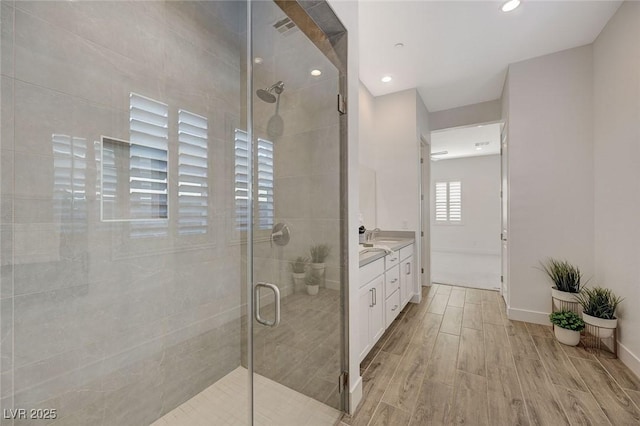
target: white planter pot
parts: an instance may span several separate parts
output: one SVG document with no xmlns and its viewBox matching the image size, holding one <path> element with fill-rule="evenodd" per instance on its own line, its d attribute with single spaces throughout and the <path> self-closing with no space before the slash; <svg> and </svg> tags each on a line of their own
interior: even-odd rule
<svg viewBox="0 0 640 426">
<path fill-rule="evenodd" d="M 587 314 L 583 312 L 583 319 L 585 323 L 599 328 L 599 338 L 608 338 L 613 336 L 613 332 L 617 325 L 617 319 L 604 319 L 592 316 Z"/>
<path fill-rule="evenodd" d="M 307 291 L 308 294 L 314 296 L 312 295 L 317 295 L 319 291 L 319 286 L 317 285 L 306 285 Z"/>
<path fill-rule="evenodd" d="M 571 346 L 576 346 L 580 341 L 580 333 L 581 332 L 562 328 L 554 325 L 554 332 L 557 339 L 560 343 Z"/>
<path fill-rule="evenodd" d="M 305 285 L 305 278 L 306 274 L 304 272 L 302 273 L 292 273 L 293 278 L 294 282 L 294 291 L 297 292 L 301 292 L 303 289 Z"/>
<path fill-rule="evenodd" d="M 553 311 L 559 311 L 563 309 L 562 302 L 566 302 L 572 304 L 577 304 L 576 297 L 577 293 L 573 293 L 561 291 L 556 288 L 557 287 L 552 287 L 551 292 L 552 290 L 552 295 L 553 299 Z"/>
<path fill-rule="evenodd" d="M 324 286 L 325 282 L 325 263 L 313 263 L 309 264 L 311 265 L 312 272 L 316 273 L 316 274 L 320 279 L 320 284 Z"/>
</svg>

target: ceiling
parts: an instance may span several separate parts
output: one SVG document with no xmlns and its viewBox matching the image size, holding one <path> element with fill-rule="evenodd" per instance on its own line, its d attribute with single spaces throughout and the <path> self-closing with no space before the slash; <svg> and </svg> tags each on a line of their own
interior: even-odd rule
<svg viewBox="0 0 640 426">
<path fill-rule="evenodd" d="M 513 12 L 505 13 L 500 10 L 502 2 L 488 1 L 386 1 L 364 0 L 359 4 L 360 52 L 360 79 L 375 97 L 407 89 L 417 88 L 429 111 L 438 111 L 500 98 L 508 64 L 575 47 L 592 43 L 622 2 L 618 1 L 554 1 L 522 0 L 522 5 Z M 387 74 L 394 79 L 389 83 L 382 83 L 380 78 Z M 395 43 L 404 43 L 404 48 L 396 48 Z"/>
<path fill-rule="evenodd" d="M 500 139 L 501 123 L 482 125 L 459 128 L 431 132 L 431 154 L 447 151 L 447 154 L 432 156 L 432 160 L 439 160 L 468 157 L 491 155 L 500 154 Z M 477 149 L 476 143 L 482 144 L 481 149 Z"/>
</svg>

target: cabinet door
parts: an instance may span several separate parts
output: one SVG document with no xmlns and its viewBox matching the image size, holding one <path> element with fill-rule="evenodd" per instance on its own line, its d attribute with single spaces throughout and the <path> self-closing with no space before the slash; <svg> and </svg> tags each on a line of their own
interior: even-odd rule
<svg viewBox="0 0 640 426">
<path fill-rule="evenodd" d="M 373 291 L 373 305 L 370 309 L 369 323 L 370 325 L 370 333 L 372 345 L 376 343 L 383 334 L 385 330 L 385 321 L 384 317 L 385 313 L 384 304 L 385 297 L 384 296 L 384 275 L 383 275 L 373 280 L 370 285 Z"/>
<path fill-rule="evenodd" d="M 358 298 L 358 310 L 357 314 L 358 324 L 358 331 L 356 343 L 360 361 L 362 361 L 373 346 L 370 329 L 370 311 L 373 305 L 373 291 L 371 285 L 366 285 L 359 289 Z"/>
<path fill-rule="evenodd" d="M 403 307 L 407 304 L 413 295 L 414 291 L 414 271 L 413 256 L 410 256 L 402 262 L 400 271 L 401 285 L 401 303 Z"/>
</svg>

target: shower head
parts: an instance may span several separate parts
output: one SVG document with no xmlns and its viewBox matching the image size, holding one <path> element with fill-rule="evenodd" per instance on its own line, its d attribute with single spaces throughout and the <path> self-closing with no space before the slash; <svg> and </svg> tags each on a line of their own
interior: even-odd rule
<svg viewBox="0 0 640 426">
<path fill-rule="evenodd" d="M 264 101 L 268 103 L 276 103 L 276 96 L 271 92 L 275 92 L 279 96 L 284 90 L 284 84 L 282 81 L 278 81 L 278 82 L 269 87 L 265 89 L 259 89 L 256 93 L 259 98 Z"/>
<path fill-rule="evenodd" d="M 266 89 L 258 89 L 256 93 L 259 98 L 264 101 L 268 103 L 275 103 L 276 101 L 276 96 L 275 96 Z"/>
</svg>

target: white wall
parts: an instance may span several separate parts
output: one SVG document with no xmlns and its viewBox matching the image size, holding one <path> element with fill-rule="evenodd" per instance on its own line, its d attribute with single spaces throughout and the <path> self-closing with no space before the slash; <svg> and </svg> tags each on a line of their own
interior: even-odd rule
<svg viewBox="0 0 640 426">
<path fill-rule="evenodd" d="M 500 120 L 502 115 L 501 100 L 494 100 L 475 104 L 469 105 L 451 109 L 433 112 L 429 113 L 429 118 L 431 130 L 437 130 Z"/>
<path fill-rule="evenodd" d="M 605 27 L 593 45 L 594 85 L 595 207 L 596 283 L 612 289 L 615 293 L 625 298 L 619 309 L 620 355 L 622 360 L 640 376 L 640 311 L 636 308 L 640 297 L 640 228 L 638 221 L 640 214 L 640 18 L 640 2 L 625 2 Z"/>
<path fill-rule="evenodd" d="M 374 141 L 375 165 L 378 193 L 377 200 L 378 210 L 377 219 L 378 227 L 385 230 L 411 230 L 416 231 L 420 228 L 419 205 L 419 144 L 416 138 L 417 119 L 416 110 L 417 90 L 411 89 L 375 98 L 376 121 L 375 128 L 377 136 Z"/>
<path fill-rule="evenodd" d="M 594 269 L 594 227 L 592 101 L 592 47 L 585 46 L 517 63 L 510 66 L 508 77 L 510 200 L 510 317 L 545 324 L 550 306 L 549 285 L 544 275 L 535 267 L 542 258 L 551 257 L 565 258 L 580 267 L 586 277 L 592 276 Z"/>
<path fill-rule="evenodd" d="M 362 142 L 359 146 L 360 190 L 360 200 L 359 211 L 362 215 L 364 224 L 367 229 L 373 229 L 377 227 L 377 174 L 375 170 L 375 140 L 377 136 L 375 129 L 375 99 L 364 85 L 359 81 L 359 137 Z"/>
<path fill-rule="evenodd" d="M 431 235 L 432 251 L 441 251 L 457 253 L 485 254 L 500 255 L 500 155 L 489 155 L 431 162 L 431 169 L 432 187 L 439 181 L 461 180 L 462 184 L 462 198 L 463 220 L 461 225 L 444 225 L 435 223 L 433 203 L 434 203 L 433 188 L 431 188 L 431 222 L 432 226 Z"/>
</svg>

